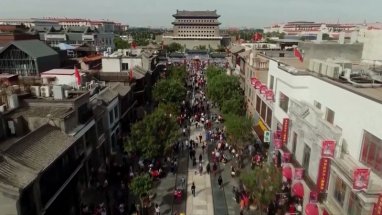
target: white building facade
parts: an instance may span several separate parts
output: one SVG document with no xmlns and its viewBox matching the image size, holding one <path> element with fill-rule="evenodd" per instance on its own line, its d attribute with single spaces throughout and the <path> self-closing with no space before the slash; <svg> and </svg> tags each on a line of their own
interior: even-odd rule
<svg viewBox="0 0 382 215">
<path fill-rule="evenodd" d="M 271 129 L 273 132 L 280 129 L 285 118 L 289 119 L 288 139 L 284 146 L 293 156 L 295 160 L 305 171 L 306 179 L 314 183 L 313 187 L 304 182 L 305 193 L 304 200 L 304 206 L 309 200 L 309 191 L 315 190 L 319 176 L 322 145 L 322 141 L 331 140 L 336 141 L 335 153 L 331 161 L 326 191 L 321 196 L 321 208 L 325 208 L 331 214 L 370 214 L 382 190 L 382 121 L 377 116 L 382 116 L 382 108 L 381 89 L 374 89 L 379 97 L 366 93 L 368 89 L 360 90 L 339 83 L 324 77 L 317 77 L 304 72 L 289 69 L 275 60 L 269 60 L 268 88 L 274 91 L 273 117 Z M 353 190 L 353 171 L 357 168 L 369 168 L 371 172 L 368 187 L 362 190 Z"/>
</svg>

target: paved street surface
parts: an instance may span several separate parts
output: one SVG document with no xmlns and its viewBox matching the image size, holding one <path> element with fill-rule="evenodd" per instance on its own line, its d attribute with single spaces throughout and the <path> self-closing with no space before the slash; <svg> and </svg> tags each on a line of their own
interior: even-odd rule
<svg viewBox="0 0 382 215">
<path fill-rule="evenodd" d="M 198 169 L 198 164 L 194 167 L 192 166 L 192 162 L 189 162 L 188 175 L 187 188 L 188 186 L 187 195 L 187 210 L 186 215 L 214 215 L 214 210 L 213 206 L 214 206 L 212 195 L 210 175 L 206 173 L 206 168 L 207 163 L 206 159 L 207 154 L 205 153 L 203 156 L 203 173 L 204 174 L 200 175 Z M 201 128 L 195 129 L 195 126 L 191 126 L 191 130 L 190 139 L 196 140 L 200 133 L 202 133 L 203 139 L 201 140 L 205 140 L 204 130 Z M 194 197 L 192 196 L 191 189 L 191 185 L 193 181 L 195 183 L 196 191 L 195 190 L 196 196 Z M 196 150 L 196 156 L 197 160 L 202 151 L 201 144 L 200 143 Z"/>
</svg>

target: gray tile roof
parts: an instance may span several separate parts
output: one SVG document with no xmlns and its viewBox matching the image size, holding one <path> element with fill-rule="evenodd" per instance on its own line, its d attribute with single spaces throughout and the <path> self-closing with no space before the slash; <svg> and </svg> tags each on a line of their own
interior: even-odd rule
<svg viewBox="0 0 382 215">
<path fill-rule="evenodd" d="M 216 18 L 220 16 L 216 13 L 216 10 L 212 11 L 191 11 L 181 10 L 177 10 L 177 13 L 172 16 L 177 17 L 216 17 Z"/>
<path fill-rule="evenodd" d="M 60 107 L 48 106 L 36 107 L 32 107 L 26 106 L 28 107 L 24 107 L 17 109 L 12 113 L 9 116 L 13 118 L 17 118 L 18 116 L 31 117 L 40 117 L 45 118 L 49 116 L 49 117 L 54 118 L 63 118 L 67 116 L 69 114 L 73 112 L 73 110 L 69 107 Z"/>
<path fill-rule="evenodd" d="M 118 93 L 113 91 L 108 87 L 106 88 L 98 94 L 98 98 L 102 100 L 107 104 L 108 104 L 115 99 L 118 95 Z"/>
<path fill-rule="evenodd" d="M 232 53 L 238 53 L 245 50 L 245 48 L 241 46 L 236 45 L 232 47 L 231 46 L 230 51 Z"/>
<path fill-rule="evenodd" d="M 58 53 L 50 47 L 41 41 L 39 40 L 21 40 L 17 41 L 14 41 L 10 43 L 0 51 L 0 54 L 8 48 L 9 46 L 13 45 L 24 52 L 29 55 L 33 58 L 45 57 L 46 56 L 58 55 Z"/>
<path fill-rule="evenodd" d="M 46 169 L 70 147 L 74 144 L 75 140 L 74 138 L 67 135 L 58 128 L 47 124 L 46 124 L 26 135 L 0 154 L 0 183 L 4 183 L 19 188 L 23 188 L 35 179 L 36 175 Z"/>
<path fill-rule="evenodd" d="M 131 89 L 131 87 L 129 86 L 124 85 L 120 83 L 118 83 L 111 87 L 112 90 L 116 92 L 121 96 L 123 97 L 123 96 L 127 95 L 127 94 Z"/>
</svg>

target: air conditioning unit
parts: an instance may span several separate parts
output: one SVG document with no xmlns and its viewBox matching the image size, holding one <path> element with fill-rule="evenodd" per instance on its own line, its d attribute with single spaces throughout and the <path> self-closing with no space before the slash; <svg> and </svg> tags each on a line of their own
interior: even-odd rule
<svg viewBox="0 0 382 215">
<path fill-rule="evenodd" d="M 30 88 L 31 94 L 37 97 L 40 97 L 41 96 L 40 87 L 41 86 L 31 86 Z"/>
<path fill-rule="evenodd" d="M 328 66 L 328 67 L 326 75 L 331 78 L 338 79 L 342 70 L 341 66 L 336 64 L 331 64 L 329 65 Z"/>
<path fill-rule="evenodd" d="M 0 112 L 5 112 L 7 108 L 7 105 L 5 104 L 1 105 L 0 106 Z"/>
<path fill-rule="evenodd" d="M 50 97 L 51 93 L 51 90 L 49 86 L 41 86 L 40 90 L 42 98 L 43 97 Z"/>
</svg>

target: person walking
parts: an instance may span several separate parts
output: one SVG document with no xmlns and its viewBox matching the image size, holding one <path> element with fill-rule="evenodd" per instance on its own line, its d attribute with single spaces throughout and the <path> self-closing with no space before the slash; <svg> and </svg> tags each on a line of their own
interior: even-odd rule
<svg viewBox="0 0 382 215">
<path fill-rule="evenodd" d="M 208 163 L 206 167 L 206 170 L 207 174 L 210 174 L 210 163 Z"/>
<path fill-rule="evenodd" d="M 213 165 L 213 170 L 214 176 L 216 176 L 217 170 L 217 165 L 215 161 Z"/>
<path fill-rule="evenodd" d="M 181 184 L 182 188 L 185 188 L 186 184 L 186 180 L 184 176 L 182 176 L 181 179 Z"/>
<path fill-rule="evenodd" d="M 191 190 L 192 192 L 192 194 L 195 198 L 195 188 L 196 190 L 195 184 L 196 183 L 192 182 Z"/>
<path fill-rule="evenodd" d="M 199 163 L 202 163 L 202 154 L 200 154 L 199 157 Z"/>
<path fill-rule="evenodd" d="M 222 186 L 223 182 L 221 174 L 218 179 L 219 188 L 222 189 L 223 187 Z"/>
<path fill-rule="evenodd" d="M 160 215 L 160 206 L 157 204 L 155 204 L 155 215 Z"/>
</svg>

